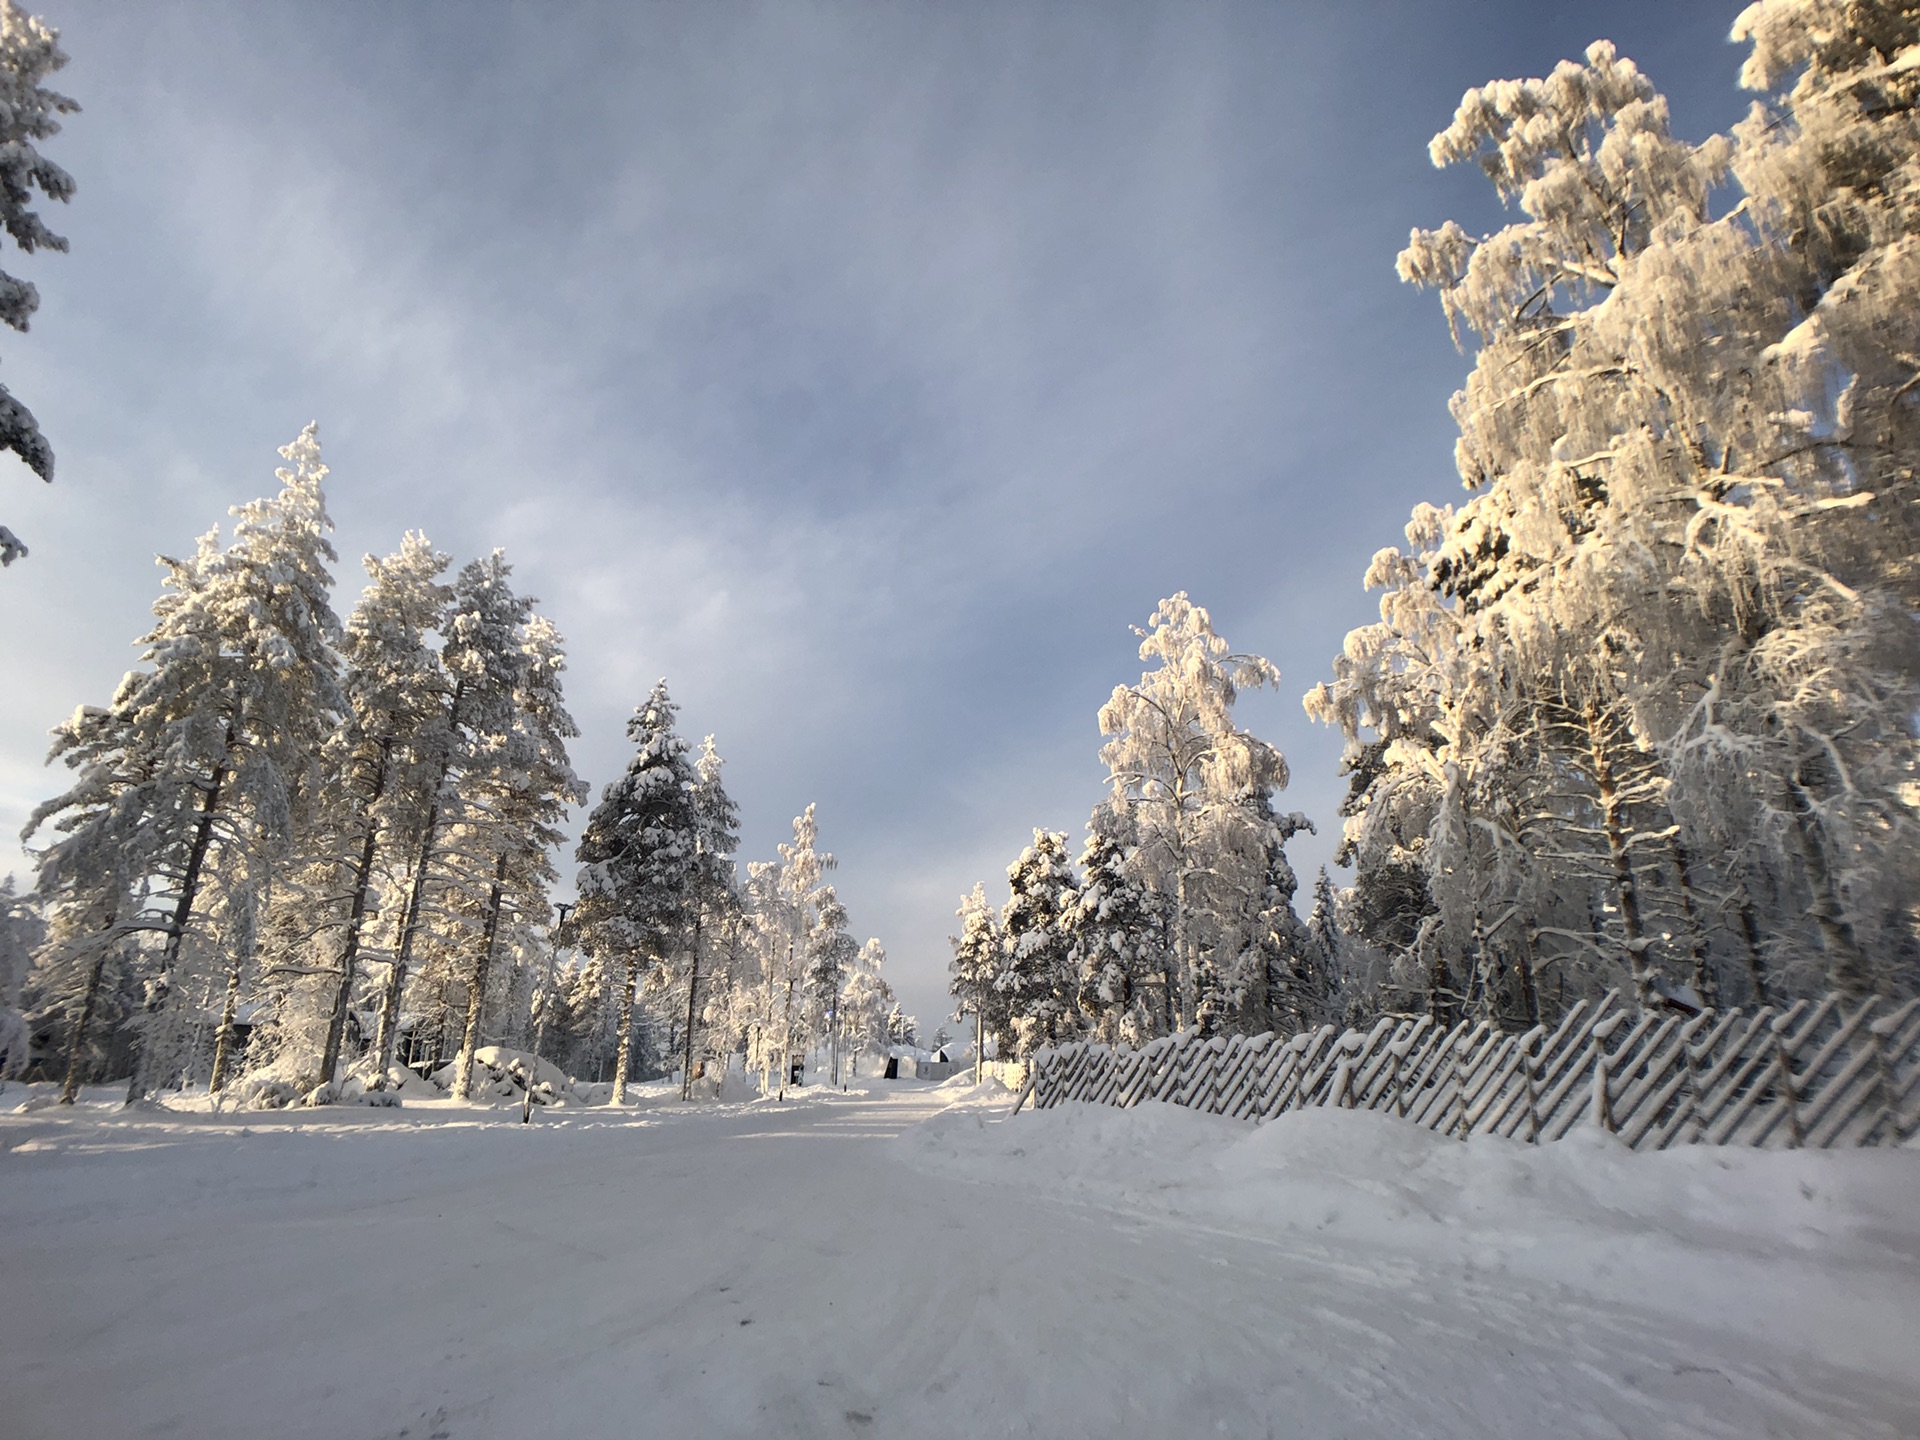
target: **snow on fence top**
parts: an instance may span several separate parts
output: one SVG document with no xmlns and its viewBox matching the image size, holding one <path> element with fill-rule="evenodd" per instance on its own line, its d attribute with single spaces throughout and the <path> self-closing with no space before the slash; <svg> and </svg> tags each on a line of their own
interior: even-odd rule
<svg viewBox="0 0 1920 1440">
<path fill-rule="evenodd" d="M 1320 1029 L 1290 1037 L 1169 1035 L 1136 1051 L 1079 1043 L 1045 1050 L 1035 1057 L 1027 1091 L 1040 1109 L 1074 1100 L 1125 1107 L 1155 1099 L 1234 1118 L 1265 1119 L 1313 1105 L 1390 1111 L 1446 1135 L 1494 1134 L 1533 1142 L 1559 1139 L 1585 1117 L 1639 1150 L 1689 1143 L 1823 1147 L 1900 1144 L 1920 1130 L 1920 1001 L 1851 1003 L 1836 995 L 1753 1012 L 1710 1011 L 1689 1017 L 1628 1011 L 1614 990 L 1594 1005 L 1578 1002 L 1557 1026 L 1508 1035 L 1481 1020 L 1442 1030 L 1428 1018 L 1383 1018 L 1368 1031 Z"/>
</svg>

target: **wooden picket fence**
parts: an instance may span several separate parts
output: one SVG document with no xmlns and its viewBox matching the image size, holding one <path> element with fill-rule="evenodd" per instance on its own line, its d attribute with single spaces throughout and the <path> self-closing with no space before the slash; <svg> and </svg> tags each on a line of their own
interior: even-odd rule
<svg viewBox="0 0 1920 1440">
<path fill-rule="evenodd" d="M 1751 1012 L 1711 1011 L 1694 1016 L 1633 1011 L 1615 990 L 1593 1005 L 1581 1000 L 1557 1025 L 1509 1035 L 1482 1021 L 1441 1029 L 1428 1018 L 1384 1018 L 1365 1032 L 1328 1027 L 1287 1038 L 1272 1034 L 1202 1038 L 1191 1032 L 1164 1037 L 1136 1051 L 1079 1043 L 1043 1050 L 1035 1057 L 1022 1095 L 1043 1110 L 1073 1100 L 1124 1107 L 1155 1099 L 1234 1118 L 1259 1120 L 1315 1105 L 1387 1111 L 1449 1136 L 1493 1134 L 1534 1142 L 1558 1140 L 1584 1119 L 1615 1133 L 1633 1149 L 1655 1150 L 1679 1143 L 1824 1147 L 1901 1144 L 1920 1130 L 1920 998 L 1896 1005 L 1829 996 Z"/>
</svg>

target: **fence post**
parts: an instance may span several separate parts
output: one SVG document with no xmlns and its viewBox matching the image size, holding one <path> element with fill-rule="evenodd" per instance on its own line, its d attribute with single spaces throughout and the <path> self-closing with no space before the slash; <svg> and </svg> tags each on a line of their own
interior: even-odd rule
<svg viewBox="0 0 1920 1440">
<path fill-rule="evenodd" d="M 1467 1022 L 1463 1021 L 1461 1032 L 1454 1037 L 1449 1050 L 1453 1088 L 1453 1097 L 1450 1107 L 1451 1113 L 1446 1134 L 1453 1135 L 1457 1132 L 1463 1140 L 1467 1138 L 1465 1126 L 1465 1077 L 1462 1072 L 1461 1053 L 1471 1032 L 1467 1027 Z"/>
<path fill-rule="evenodd" d="M 1397 1034 L 1389 1044 L 1388 1094 L 1392 1096 L 1393 1113 L 1403 1118 L 1406 1110 L 1401 1078 L 1402 1055 Z"/>
<path fill-rule="evenodd" d="M 1898 1012 L 1872 1021 L 1866 1029 L 1874 1067 L 1875 1119 L 1861 1142 L 1864 1146 L 1876 1144 L 1884 1130 L 1889 1137 L 1885 1143 L 1897 1146 L 1904 1141 L 1898 1108 L 1899 1090 L 1898 1079 L 1888 1052 L 1887 1038 L 1893 1033 L 1900 1016 Z"/>
<path fill-rule="evenodd" d="M 1519 1052 L 1526 1107 L 1527 1127 L 1527 1143 L 1537 1144 L 1539 1136 L 1539 1121 L 1537 1101 L 1537 1065 L 1534 1050 L 1545 1039 L 1541 1027 L 1537 1026 L 1521 1038 Z"/>
<path fill-rule="evenodd" d="M 1805 1138 L 1799 1113 L 1799 1091 L 1783 1036 L 1787 1026 L 1788 1016 L 1782 1015 L 1775 1018 L 1769 1027 L 1772 1035 L 1777 1079 L 1785 1103 L 1788 1128 L 1788 1148 L 1800 1148 Z"/>
<path fill-rule="evenodd" d="M 1609 1084 L 1609 1056 L 1603 1046 L 1596 1046 L 1595 1067 L 1593 1084 L 1591 1117 L 1594 1124 L 1610 1134 L 1614 1131 Z"/>
<path fill-rule="evenodd" d="M 1700 1114 L 1702 1096 L 1700 1091 L 1699 1062 L 1693 1042 L 1693 1035 L 1696 1031 L 1712 1034 L 1717 1011 L 1707 1010 L 1681 1025 L 1678 1034 L 1686 1080 L 1683 1093 L 1686 1109 L 1685 1130 L 1690 1144 L 1699 1143 L 1704 1132 L 1704 1126 Z"/>
</svg>

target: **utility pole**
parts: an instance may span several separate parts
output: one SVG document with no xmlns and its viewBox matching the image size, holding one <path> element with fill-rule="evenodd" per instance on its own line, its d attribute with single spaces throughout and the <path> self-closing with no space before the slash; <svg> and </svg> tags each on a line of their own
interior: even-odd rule
<svg viewBox="0 0 1920 1440">
<path fill-rule="evenodd" d="M 523 1097 L 522 1124 L 530 1124 L 533 1102 L 533 1087 L 537 1078 L 537 1069 L 543 1044 L 546 1016 L 552 1003 L 552 991 L 557 971 L 558 936 L 565 924 L 567 913 L 576 906 L 572 903 L 556 904 L 557 918 L 550 930 L 549 964 L 546 987 L 537 1016 L 532 1059 L 535 1063 L 527 1077 Z"/>
<path fill-rule="evenodd" d="M 974 1080 L 977 1087 L 981 1082 L 983 1075 L 983 1047 L 984 1035 L 983 1006 L 976 1001 L 976 1059 Z"/>
</svg>

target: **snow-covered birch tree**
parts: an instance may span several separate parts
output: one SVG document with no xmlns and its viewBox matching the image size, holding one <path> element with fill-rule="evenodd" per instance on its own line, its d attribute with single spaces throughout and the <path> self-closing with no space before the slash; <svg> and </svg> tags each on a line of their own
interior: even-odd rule
<svg viewBox="0 0 1920 1440">
<path fill-rule="evenodd" d="M 1099 716 L 1114 803 L 1132 811 L 1142 858 L 1165 900 L 1173 974 L 1172 1013 L 1175 1027 L 1222 1024 L 1245 1000 L 1246 975 L 1238 973 L 1247 938 L 1242 922 L 1249 889 L 1268 867 L 1271 847 L 1284 842 L 1284 828 L 1269 806 L 1272 794 L 1287 785 L 1287 763 L 1276 748 L 1234 725 L 1232 709 L 1240 689 L 1278 684 L 1278 670 L 1261 656 L 1235 653 L 1213 629 L 1209 615 L 1181 593 L 1161 602 L 1140 634 L 1140 658 L 1154 664 L 1135 685 L 1116 687 Z"/>
</svg>

